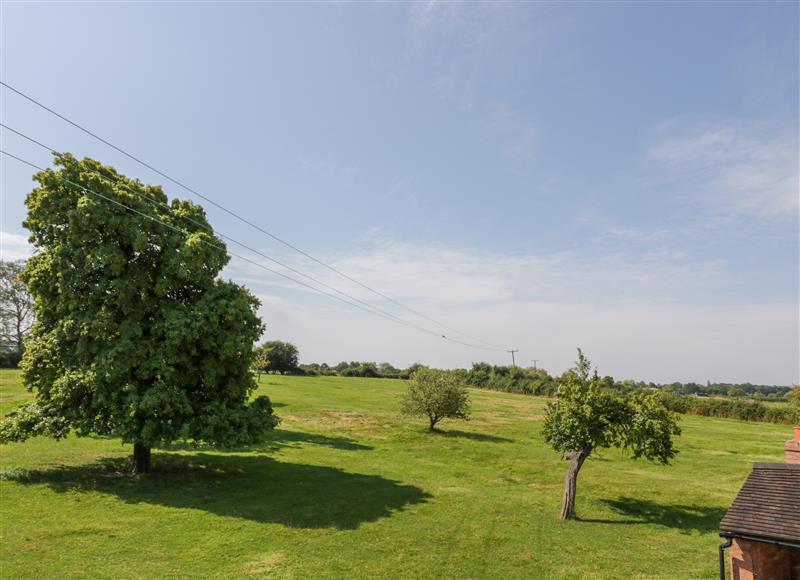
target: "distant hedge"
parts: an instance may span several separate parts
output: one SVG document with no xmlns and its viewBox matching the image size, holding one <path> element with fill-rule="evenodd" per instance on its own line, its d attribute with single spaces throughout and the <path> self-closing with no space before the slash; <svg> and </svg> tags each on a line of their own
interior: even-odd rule
<svg viewBox="0 0 800 580">
<path fill-rule="evenodd" d="M 661 398 L 665 406 L 672 411 L 687 414 L 738 419 L 742 420 L 786 424 L 793 424 L 796 419 L 793 409 L 787 404 L 785 408 L 768 406 L 759 401 L 735 399 L 721 399 L 674 395 L 667 393 L 662 393 Z"/>
<path fill-rule="evenodd" d="M 739 385 L 715 384 L 703 386 L 692 383 L 675 383 L 663 385 L 625 380 L 617 382 L 612 376 L 601 377 L 601 384 L 607 389 L 625 393 L 657 390 L 668 410 L 679 413 L 783 424 L 800 423 L 800 416 L 789 403 L 780 407 L 766 405 L 755 397 L 784 400 L 791 387 L 773 387 L 745 384 Z M 552 376 L 543 369 L 496 365 L 483 362 L 473 364 L 470 369 L 457 369 L 450 371 L 468 386 L 496 391 L 539 396 L 554 396 L 563 377 Z M 355 377 L 372 377 L 406 379 L 421 365 L 416 364 L 406 369 L 398 369 L 388 363 L 344 361 L 334 366 L 323 364 L 300 365 L 300 372 L 309 375 L 333 375 Z M 708 392 L 724 395 L 730 393 L 726 398 L 715 398 L 703 396 Z"/>
<path fill-rule="evenodd" d="M 460 369 L 452 371 L 470 386 L 492 390 L 530 395 L 549 396 L 555 394 L 557 387 L 557 381 L 543 369 L 536 369 L 506 366 L 498 366 L 485 363 L 474 363 L 471 369 Z"/>
</svg>

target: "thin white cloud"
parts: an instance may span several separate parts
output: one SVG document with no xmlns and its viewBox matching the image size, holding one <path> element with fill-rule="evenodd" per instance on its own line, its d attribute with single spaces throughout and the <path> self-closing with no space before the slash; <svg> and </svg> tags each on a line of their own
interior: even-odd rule
<svg viewBox="0 0 800 580">
<path fill-rule="evenodd" d="M 800 191 L 798 165 L 798 135 L 772 134 L 726 126 L 683 131 L 677 135 L 663 139 L 649 149 L 648 159 L 663 169 L 670 180 L 694 193 L 695 200 L 701 203 L 711 201 L 717 213 L 754 215 L 766 219 L 796 219 L 800 205 Z"/>
<path fill-rule="evenodd" d="M 634 255 L 612 254 L 594 258 L 573 254 L 511 256 L 432 244 L 393 243 L 386 240 L 370 250 L 325 258 L 359 280 L 452 327 L 492 343 L 521 349 L 522 362 L 536 357 L 549 370 L 559 372 L 572 364 L 575 346 L 585 347 L 606 374 L 645 380 L 726 380 L 787 384 L 798 379 L 798 305 L 794 304 L 713 304 L 713 296 L 728 282 L 723 263 L 691 262 L 684 253 L 672 250 L 644 250 Z M 452 344 L 331 301 L 309 301 L 307 292 L 299 295 L 281 287 L 282 302 L 266 303 L 261 313 L 268 326 L 268 337 L 295 340 L 305 361 L 334 362 L 346 359 L 386 360 L 403 365 L 418 361 L 441 366 L 463 366 L 477 360 L 506 363 L 507 353 L 478 350 Z M 434 330 L 436 326 L 370 294 L 362 288 L 318 269 L 313 274 L 361 299 Z M 444 329 L 448 336 L 462 338 Z"/>
<path fill-rule="evenodd" d="M 528 365 L 533 358 L 554 373 L 569 368 L 578 346 L 584 348 L 604 373 L 619 377 L 659 381 L 749 381 L 770 384 L 790 384 L 800 379 L 800 315 L 797 304 L 764 304 L 712 305 L 696 303 L 692 296 L 710 297 L 726 280 L 723 264 L 690 261 L 680 252 L 644 250 L 634 255 L 611 254 L 593 258 L 574 254 L 510 255 L 430 244 L 397 243 L 372 240 L 377 246 L 350 254 L 324 258 L 357 279 L 446 324 L 489 342 L 520 349 L 517 362 Z M 265 338 L 290 340 L 299 345 L 303 361 L 375 360 L 404 365 L 419 362 L 446 367 L 465 366 L 480 360 L 507 364 L 507 353 L 473 349 L 430 336 L 312 293 L 235 257 L 224 274 L 251 288 L 262 301 L 260 313 L 266 325 Z M 305 271 L 379 307 L 427 327 L 436 326 L 398 308 L 324 270 L 283 257 Z M 3 260 L 29 257 L 30 249 L 24 236 L 2 232 Z"/>
<path fill-rule="evenodd" d="M 26 236 L 3 231 L 0 231 L 0 259 L 7 261 L 21 260 L 28 259 L 32 253 L 32 249 L 27 240 Z"/>
</svg>

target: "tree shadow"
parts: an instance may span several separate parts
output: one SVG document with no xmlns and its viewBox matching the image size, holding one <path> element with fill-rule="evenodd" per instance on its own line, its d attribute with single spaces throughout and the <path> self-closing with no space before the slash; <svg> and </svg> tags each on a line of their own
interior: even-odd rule
<svg viewBox="0 0 800 580">
<path fill-rule="evenodd" d="M 262 523 L 274 523 L 293 528 L 322 528 L 355 529 L 364 523 L 388 517 L 410 505 L 426 502 L 431 496 L 418 487 L 407 485 L 375 475 L 349 473 L 337 468 L 280 462 L 262 455 L 214 455 L 203 453 L 183 455 L 162 452 L 153 455 L 153 472 L 140 476 L 129 475 L 130 462 L 125 458 L 106 459 L 82 466 L 66 466 L 40 471 L 13 471 L 4 473 L 4 478 L 25 485 L 44 485 L 58 493 L 100 493 L 112 495 L 129 504 L 145 503 L 183 509 L 198 509 L 218 515 L 246 519 Z"/>
<path fill-rule="evenodd" d="M 263 442 L 253 445 L 233 449 L 228 451 L 249 451 L 272 452 L 289 447 L 299 447 L 305 444 L 319 445 L 341 450 L 355 451 L 360 450 L 370 450 L 374 448 L 360 443 L 352 439 L 344 437 L 333 437 L 319 434 L 286 430 L 282 429 L 276 429 L 268 434 Z M 170 451 L 182 450 L 196 451 L 201 450 L 211 450 L 215 448 L 209 444 L 173 443 L 162 448 Z"/>
<path fill-rule="evenodd" d="M 477 441 L 486 442 L 503 443 L 514 442 L 514 440 L 508 438 L 485 434 L 455 430 L 442 431 L 438 429 L 434 431 L 437 435 L 445 437 L 462 438 Z"/>
<path fill-rule="evenodd" d="M 586 522 L 618 524 L 654 524 L 677 529 L 687 534 L 694 531 L 705 533 L 718 531 L 720 521 L 726 512 L 726 508 L 702 506 L 663 504 L 648 500 L 630 498 L 622 496 L 615 500 L 602 500 L 616 513 L 637 519 L 612 520 L 604 519 L 582 519 Z"/>
</svg>

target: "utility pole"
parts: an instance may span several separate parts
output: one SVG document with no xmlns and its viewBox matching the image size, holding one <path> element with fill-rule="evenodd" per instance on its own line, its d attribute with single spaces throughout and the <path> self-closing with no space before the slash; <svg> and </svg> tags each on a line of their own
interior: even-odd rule
<svg viewBox="0 0 800 580">
<path fill-rule="evenodd" d="M 510 350 L 506 352 L 509 352 L 511 354 L 512 358 L 512 366 L 516 367 L 515 360 L 515 353 L 520 351 L 517 349 L 515 350 Z"/>
<path fill-rule="evenodd" d="M 537 368 L 537 364 L 539 359 L 533 359 L 532 361 L 534 365 L 534 370 L 538 369 Z"/>
</svg>

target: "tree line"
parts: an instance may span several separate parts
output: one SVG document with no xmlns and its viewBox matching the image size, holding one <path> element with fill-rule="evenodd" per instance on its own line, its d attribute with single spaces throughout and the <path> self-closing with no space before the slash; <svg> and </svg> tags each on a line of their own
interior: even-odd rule
<svg viewBox="0 0 800 580">
<path fill-rule="evenodd" d="M 596 381 L 603 389 L 623 395 L 647 392 L 656 392 L 667 409 L 678 413 L 785 424 L 800 422 L 792 406 L 770 406 L 761 401 L 789 402 L 792 388 L 787 386 L 717 383 L 702 385 L 695 383 L 678 383 L 660 384 L 651 382 L 624 380 L 619 381 L 608 375 L 597 377 Z M 569 370 L 556 377 L 541 368 L 506 366 L 480 362 L 467 369 L 445 370 L 467 386 L 519 394 L 554 397 L 573 371 Z M 271 341 L 263 345 L 260 352 L 275 351 L 277 360 L 288 360 L 283 353 L 292 352 L 291 365 L 270 368 L 274 372 L 314 376 L 333 376 L 398 379 L 410 379 L 418 370 L 430 368 L 418 362 L 402 370 L 388 363 L 345 361 L 333 366 L 325 363 L 297 364 L 299 352 L 296 346 L 282 341 Z M 263 361 L 270 356 L 265 354 Z"/>
</svg>

